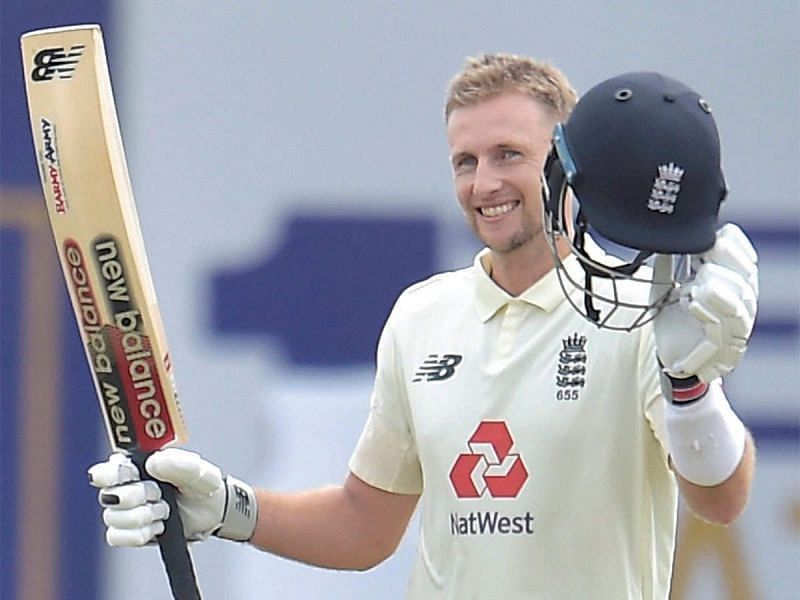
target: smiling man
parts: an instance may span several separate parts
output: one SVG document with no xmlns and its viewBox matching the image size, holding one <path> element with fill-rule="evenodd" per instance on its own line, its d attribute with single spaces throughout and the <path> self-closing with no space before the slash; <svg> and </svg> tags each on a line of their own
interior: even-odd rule
<svg viewBox="0 0 800 600">
<path fill-rule="evenodd" d="M 518 295 L 552 268 L 552 261 L 542 226 L 541 174 L 551 147 L 553 127 L 566 117 L 576 97 L 557 71 L 541 66 L 542 76 L 546 73 L 561 84 L 560 95 L 553 90 L 542 91 L 540 101 L 533 97 L 530 91 L 511 89 L 478 102 L 464 94 L 453 94 L 446 108 L 448 142 L 450 146 L 456 193 L 467 220 L 474 233 L 492 252 L 492 279 L 510 294 Z M 557 103 L 549 104 L 555 96 Z"/>
<path fill-rule="evenodd" d="M 371 569 L 393 553 L 419 503 L 422 527 L 407 597 L 418 600 L 516 598 L 665 600 L 669 595 L 679 491 L 699 516 L 724 525 L 737 517 L 745 507 L 754 466 L 753 441 L 726 400 L 719 381 L 741 359 L 753 321 L 757 291 L 756 255 L 743 233 L 731 225 L 713 232 L 699 257 L 696 278 L 680 287 L 686 298 L 664 305 L 652 322 L 624 332 L 603 327 L 574 309 L 582 291 L 565 289 L 556 265 L 577 280 L 583 273 L 570 239 L 576 224 L 583 235 L 580 212 L 574 223 L 569 206 L 552 219 L 550 198 L 569 200 L 572 194 L 555 188 L 554 164 L 562 167 L 571 186 L 582 182 L 554 132 L 559 124 L 568 124 L 577 97 L 564 76 L 552 66 L 524 57 L 493 53 L 470 59 L 451 83 L 444 113 L 456 194 L 469 226 L 485 246 L 468 268 L 436 275 L 410 287 L 399 296 L 380 337 L 369 415 L 342 484 L 298 493 L 281 493 L 250 487 L 194 453 L 172 448 L 153 454 L 145 465 L 151 476 L 175 484 L 187 539 L 202 540 L 211 535 L 246 542 L 269 552 L 329 569 Z M 128 459 L 118 455 L 90 469 L 91 482 L 99 488 L 110 545 L 144 546 L 162 531 L 167 508 L 153 482 L 143 482 Z M 661 77 L 636 77 L 612 93 L 610 102 L 640 101 L 640 83 L 668 86 L 655 100 L 677 108 L 667 119 L 698 118 L 714 149 L 716 131 L 695 96 Z M 658 207 L 684 201 L 678 180 L 684 172 L 717 186 L 718 169 L 696 170 L 694 164 L 670 164 L 645 175 L 644 205 L 659 190 Z M 649 129 L 636 122 L 619 140 L 648 139 Z M 589 117 L 588 122 L 602 137 L 604 122 Z M 681 142 L 668 133 L 654 144 Z M 607 180 L 620 164 L 599 171 Z M 664 298 L 678 286 L 670 278 Z"/>
</svg>

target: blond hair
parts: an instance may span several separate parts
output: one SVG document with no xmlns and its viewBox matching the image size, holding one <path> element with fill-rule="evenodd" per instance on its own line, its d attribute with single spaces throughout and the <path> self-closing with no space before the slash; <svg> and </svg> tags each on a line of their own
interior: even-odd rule
<svg viewBox="0 0 800 600">
<path fill-rule="evenodd" d="M 554 112 L 555 116 L 562 121 L 566 120 L 577 100 L 577 94 L 563 73 L 552 65 L 532 58 L 505 53 L 486 53 L 473 57 L 468 57 L 461 71 L 450 81 L 445 106 L 445 122 L 456 108 L 472 105 L 508 91 L 518 91 L 526 94 Z"/>
</svg>

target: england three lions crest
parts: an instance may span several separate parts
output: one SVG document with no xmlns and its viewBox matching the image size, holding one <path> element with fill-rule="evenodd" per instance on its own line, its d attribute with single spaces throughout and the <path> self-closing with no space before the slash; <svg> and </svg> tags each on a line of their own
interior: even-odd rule
<svg viewBox="0 0 800 600">
<path fill-rule="evenodd" d="M 562 349 L 559 353 L 556 377 L 557 392 L 556 399 L 560 401 L 567 400 L 578 400 L 580 389 L 585 386 L 587 356 L 586 349 L 586 336 L 575 333 L 562 340 Z"/>
</svg>

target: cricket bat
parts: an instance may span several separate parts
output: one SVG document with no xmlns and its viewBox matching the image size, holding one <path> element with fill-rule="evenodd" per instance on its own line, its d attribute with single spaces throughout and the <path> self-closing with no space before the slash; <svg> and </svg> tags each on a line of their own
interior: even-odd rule
<svg viewBox="0 0 800 600">
<path fill-rule="evenodd" d="M 35 30 L 21 36 L 26 90 L 33 138 L 43 191 L 54 239 L 112 449 L 130 454 L 145 478 L 144 460 L 155 450 L 187 441 L 187 434 L 179 406 L 166 339 L 148 264 L 121 140 L 101 29 L 96 24 Z M 157 539 L 174 598 L 183 600 L 200 597 L 190 553 L 184 535 L 173 486 L 158 482 L 171 509 L 164 533 Z"/>
</svg>

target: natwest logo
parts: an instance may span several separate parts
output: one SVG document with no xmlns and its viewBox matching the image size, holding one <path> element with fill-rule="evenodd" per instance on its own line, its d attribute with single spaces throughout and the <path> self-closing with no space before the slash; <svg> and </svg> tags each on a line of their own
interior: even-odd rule
<svg viewBox="0 0 800 600">
<path fill-rule="evenodd" d="M 470 452 L 459 455 L 450 470 L 449 479 L 458 498 L 479 498 L 487 491 L 492 498 L 513 498 L 517 497 L 528 478 L 528 472 L 520 455 L 512 452 L 513 440 L 505 421 L 482 421 L 467 442 Z"/>
</svg>

